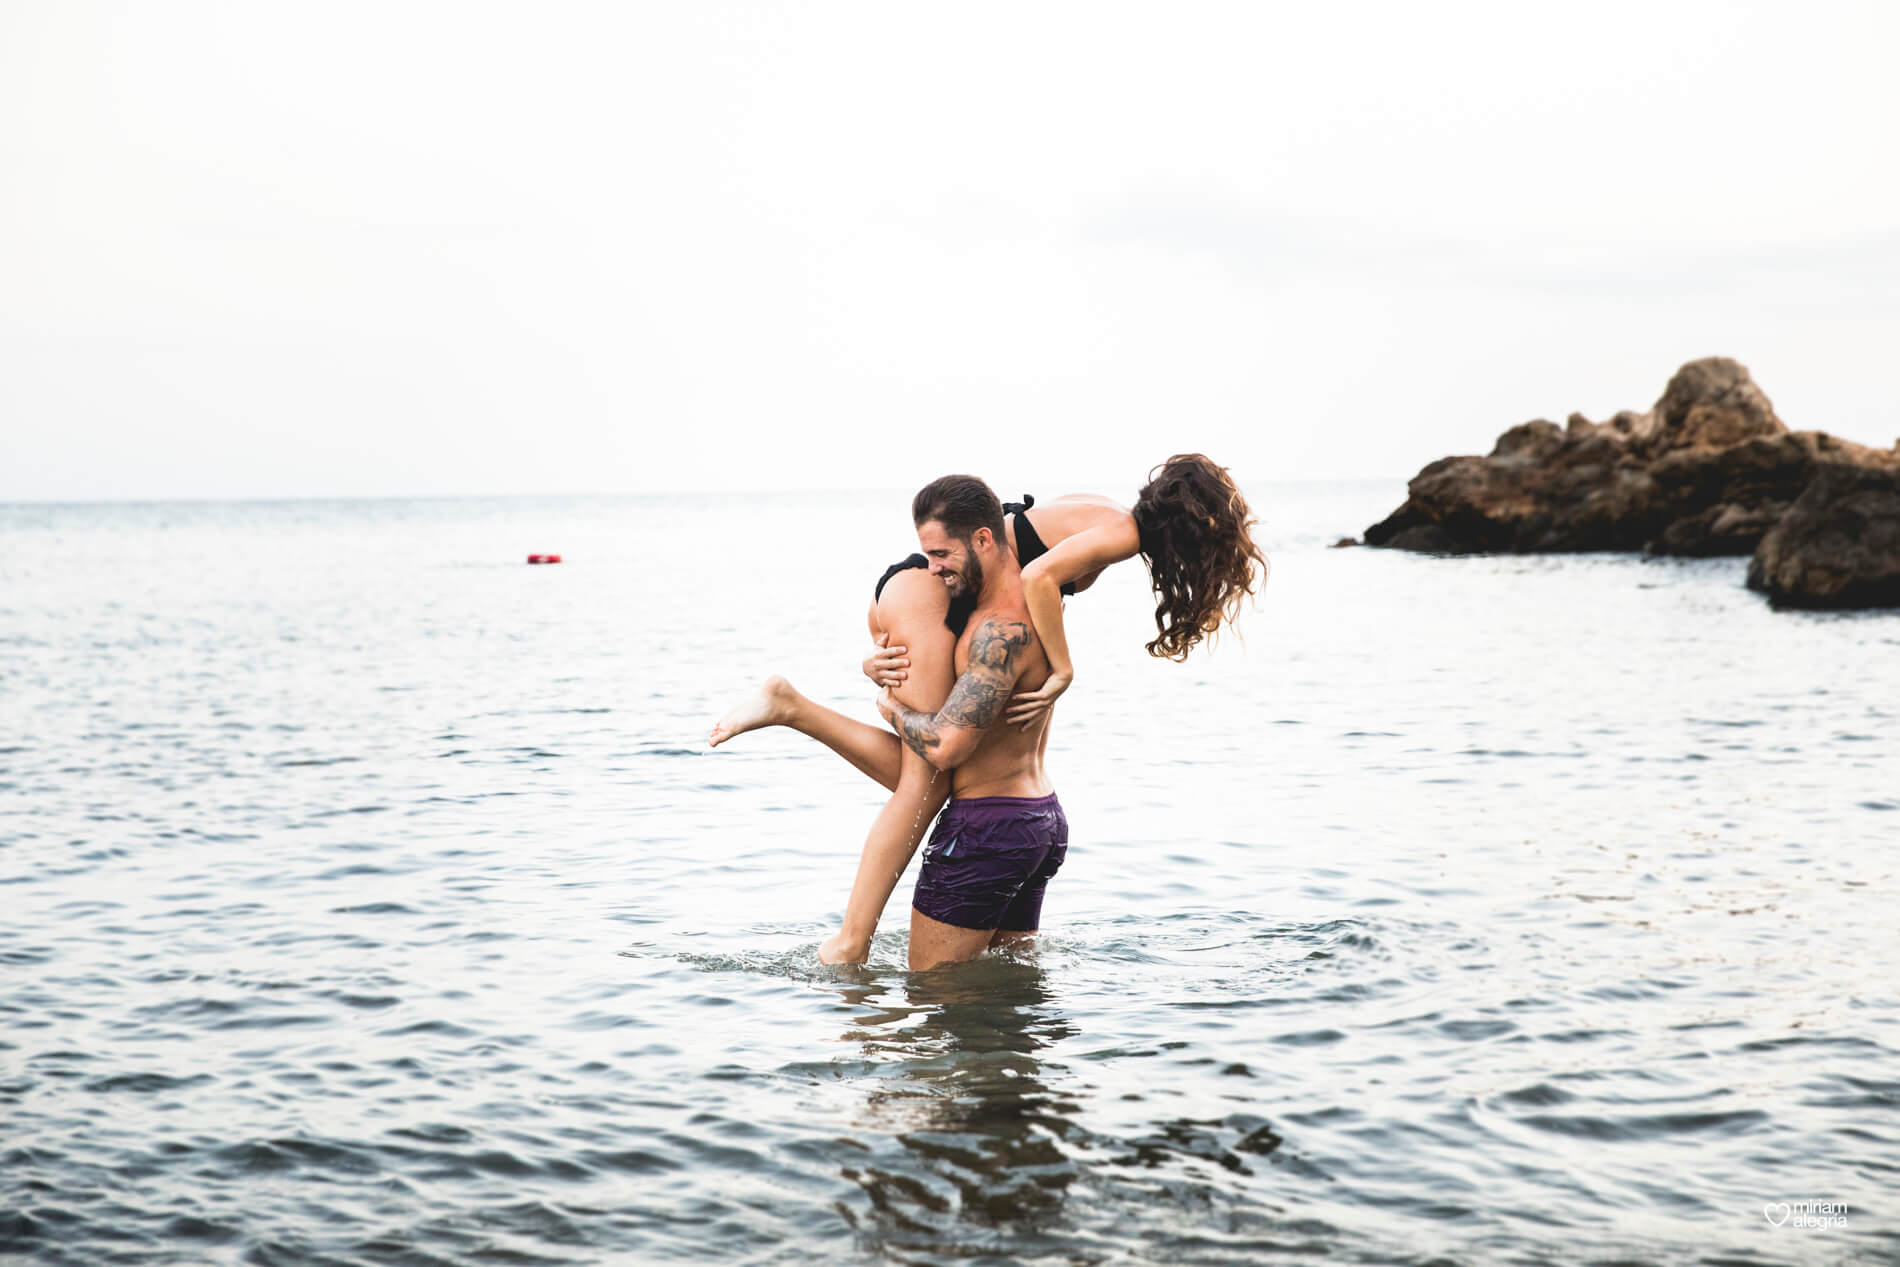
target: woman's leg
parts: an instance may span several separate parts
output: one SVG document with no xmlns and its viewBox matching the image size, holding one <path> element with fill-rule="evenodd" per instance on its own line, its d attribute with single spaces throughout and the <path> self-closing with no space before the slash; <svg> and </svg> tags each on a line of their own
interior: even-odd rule
<svg viewBox="0 0 1900 1267">
<path fill-rule="evenodd" d="M 742 733 L 767 726 L 788 726 L 821 742 L 888 790 L 896 791 L 901 771 L 902 742 L 889 730 L 848 717 L 804 697 L 785 678 L 771 676 L 754 696 L 732 710 L 714 726 L 708 739 L 713 748 Z"/>
<path fill-rule="evenodd" d="M 904 745 L 890 730 L 845 716 L 805 697 L 784 678 L 774 675 L 751 697 L 728 712 L 711 730 L 708 746 L 716 747 L 745 732 L 770 726 L 787 726 L 818 740 L 889 791 L 896 791 L 901 773 Z M 909 647 L 910 676 L 896 694 L 912 708 L 938 709 L 946 697 L 954 675 L 952 666 L 955 638 L 942 623 L 949 601 L 943 585 L 919 568 L 893 575 L 870 610 L 868 621 L 873 638 L 889 633 L 891 644 Z M 914 702 L 911 693 L 935 673 L 944 675 L 941 694 L 933 695 L 934 685 L 918 697 L 930 699 L 928 704 Z M 919 664 L 919 654 L 933 661 L 930 672 Z"/>
<path fill-rule="evenodd" d="M 937 772 L 922 759 L 907 749 L 903 753 L 903 773 L 893 794 L 873 822 L 865 842 L 840 931 L 821 944 L 818 957 L 825 963 L 864 962 L 882 913 L 923 836 L 950 794 L 950 775 Z"/>
<path fill-rule="evenodd" d="M 899 743 L 899 776 L 893 795 L 874 821 L 865 843 L 840 932 L 821 945 L 818 955 L 823 963 L 863 962 L 882 912 L 929 825 L 950 795 L 951 778 Z M 889 633 L 891 644 L 909 647 L 910 677 L 894 694 L 908 707 L 933 711 L 941 707 L 954 681 L 955 636 L 942 624 L 948 598 L 941 584 L 919 569 L 891 578 L 880 600 L 877 617 L 878 631 Z"/>
</svg>

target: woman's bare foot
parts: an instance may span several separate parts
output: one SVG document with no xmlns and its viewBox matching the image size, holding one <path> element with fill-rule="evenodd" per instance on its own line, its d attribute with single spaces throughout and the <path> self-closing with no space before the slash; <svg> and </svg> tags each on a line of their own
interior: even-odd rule
<svg viewBox="0 0 1900 1267">
<path fill-rule="evenodd" d="M 732 709 L 711 729 L 708 746 L 715 747 L 736 736 L 758 728 L 785 724 L 790 718 L 799 696 L 789 682 L 782 677 L 775 675 L 768 678 L 754 695 Z"/>
</svg>

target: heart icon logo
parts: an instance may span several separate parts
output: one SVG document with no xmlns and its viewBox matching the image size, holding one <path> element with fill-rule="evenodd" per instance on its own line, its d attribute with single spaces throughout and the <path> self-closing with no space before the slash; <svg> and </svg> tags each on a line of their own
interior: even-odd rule
<svg viewBox="0 0 1900 1267">
<path fill-rule="evenodd" d="M 1778 1227 L 1785 1223 L 1791 1214 L 1791 1208 L 1788 1202 L 1774 1203 L 1770 1202 L 1764 1206 L 1764 1217 L 1770 1225 Z"/>
</svg>

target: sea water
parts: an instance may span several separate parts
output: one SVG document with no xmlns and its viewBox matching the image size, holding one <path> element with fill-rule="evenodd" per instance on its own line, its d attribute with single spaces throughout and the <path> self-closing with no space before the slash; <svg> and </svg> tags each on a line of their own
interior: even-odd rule
<svg viewBox="0 0 1900 1267">
<path fill-rule="evenodd" d="M 1397 484 L 1253 488 L 1274 570 L 1242 633 L 1180 665 L 1149 659 L 1146 575 L 1130 563 L 1068 604 L 1077 680 L 1056 709 L 1049 763 L 1073 830 L 1036 949 L 924 974 L 905 972 L 906 875 L 864 968 L 820 966 L 883 791 L 799 734 L 760 731 L 709 752 L 709 724 L 772 671 L 829 705 L 876 722 L 862 660 L 871 581 L 912 546 L 903 495 L 0 507 L 0 1260 L 41 1263 L 1263 1263 L 1830 1263 L 1900 1258 L 1899 615 L 1776 614 L 1742 587 L 1743 563 L 1598 556 L 1442 559 L 1328 546 L 1396 505 Z"/>
</svg>

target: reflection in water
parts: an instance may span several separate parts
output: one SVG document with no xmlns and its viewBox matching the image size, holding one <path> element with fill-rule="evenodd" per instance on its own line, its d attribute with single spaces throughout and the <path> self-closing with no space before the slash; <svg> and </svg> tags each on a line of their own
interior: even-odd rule
<svg viewBox="0 0 1900 1267">
<path fill-rule="evenodd" d="M 1280 1165 L 1301 1189 L 1327 1176 L 1281 1150 L 1282 1137 L 1262 1117 L 1242 1112 L 1215 1119 L 1136 1117 L 1127 1133 L 1106 1134 L 1082 1124 L 1090 1108 L 1077 1100 L 1089 1087 L 1068 1064 L 1045 1062 L 1044 1051 L 1080 1034 L 1034 958 L 994 957 L 920 974 L 864 974 L 839 991 L 859 1012 L 842 1040 L 859 1045 L 867 1073 L 841 1175 L 861 1189 L 869 1206 L 841 1209 L 868 1248 L 905 1262 L 960 1262 L 1001 1253 L 1011 1260 L 1098 1261 L 1104 1250 L 1103 1236 L 1194 1244 L 1207 1261 L 1253 1261 L 1256 1255 L 1325 1243 L 1337 1230 L 1314 1218 L 1288 1220 L 1264 1164 Z M 1208 1219 L 1217 1210 L 1220 1233 L 1209 1232 Z"/>
<path fill-rule="evenodd" d="M 877 980 L 845 990 L 847 999 L 866 1008 L 842 1038 L 859 1044 L 878 1070 L 865 1096 L 861 1125 L 898 1145 L 845 1170 L 845 1177 L 860 1185 L 871 1203 L 873 1224 L 858 1231 L 891 1249 L 940 1246 L 949 1232 L 959 1243 L 982 1243 L 999 1233 L 1014 1239 L 1046 1228 L 1058 1217 L 1065 1192 L 1080 1172 L 1057 1141 L 1080 1135 L 1072 1119 L 1081 1106 L 1049 1089 L 1038 1052 L 1075 1031 L 1054 1005 L 1041 967 L 1029 959 L 991 955 L 967 964 Z M 890 992 L 902 992 L 902 1005 L 888 1001 Z"/>
</svg>

